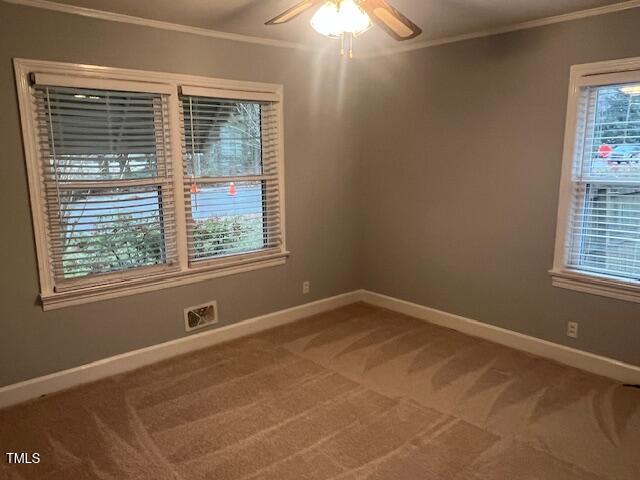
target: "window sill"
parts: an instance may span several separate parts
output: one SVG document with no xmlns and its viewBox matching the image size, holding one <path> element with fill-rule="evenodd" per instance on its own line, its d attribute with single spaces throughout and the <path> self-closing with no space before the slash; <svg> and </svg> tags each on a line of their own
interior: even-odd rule
<svg viewBox="0 0 640 480">
<path fill-rule="evenodd" d="M 44 311 L 57 309 L 109 299 L 200 282 L 215 278 L 271 267 L 283 265 L 290 253 L 285 251 L 248 259 L 244 258 L 215 265 L 199 267 L 193 267 L 186 271 L 174 272 L 127 280 L 118 283 L 81 288 L 71 291 L 41 294 L 40 297 Z"/>
<path fill-rule="evenodd" d="M 556 287 L 565 288 L 575 291 L 603 296 L 633 302 L 640 303 L 640 282 L 624 282 L 611 277 L 605 277 L 587 274 L 583 272 L 569 271 L 558 271 L 552 270 L 549 272 L 552 277 L 552 285 Z"/>
</svg>

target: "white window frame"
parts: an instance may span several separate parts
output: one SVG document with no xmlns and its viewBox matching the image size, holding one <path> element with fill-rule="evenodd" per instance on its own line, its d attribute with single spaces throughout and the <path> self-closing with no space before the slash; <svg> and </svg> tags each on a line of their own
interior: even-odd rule
<svg viewBox="0 0 640 480">
<path fill-rule="evenodd" d="M 286 245 L 284 175 L 283 85 L 241 81 L 177 74 L 24 59 L 14 59 L 14 65 L 21 120 L 40 284 L 40 296 L 44 310 L 48 310 L 203 281 L 210 279 L 284 264 L 289 254 Z M 72 85 L 98 88 L 119 85 L 125 90 L 127 84 L 140 86 L 141 82 L 151 89 L 159 89 L 164 92 L 169 92 L 169 121 L 171 152 L 169 160 L 173 162 L 176 241 L 179 267 L 176 272 L 167 272 L 129 279 L 107 284 L 82 287 L 71 291 L 56 292 L 49 260 L 45 207 L 43 200 L 40 173 L 40 161 L 30 79 L 32 73 Z M 282 241 L 278 251 L 265 253 L 258 251 L 221 258 L 200 266 L 189 266 L 187 256 L 187 239 L 182 159 L 182 149 L 179 89 L 186 86 L 196 88 L 218 89 L 222 95 L 243 100 L 272 101 L 276 104 L 279 136 L 278 155 L 279 208 Z"/>
<path fill-rule="evenodd" d="M 600 86 L 619 83 L 640 81 L 640 57 L 571 66 L 567 109 L 561 179 L 560 185 L 554 258 L 553 267 L 549 272 L 552 278 L 552 285 L 566 289 L 640 303 L 640 282 L 626 280 L 569 268 L 566 260 L 569 237 L 568 230 L 573 187 L 572 180 L 573 163 L 575 158 L 576 136 L 578 131 L 577 116 L 581 88 L 591 86 Z"/>
</svg>

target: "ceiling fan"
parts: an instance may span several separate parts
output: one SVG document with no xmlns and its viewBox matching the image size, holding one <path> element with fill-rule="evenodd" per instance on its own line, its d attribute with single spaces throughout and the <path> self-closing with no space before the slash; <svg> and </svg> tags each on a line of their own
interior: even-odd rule
<svg viewBox="0 0 640 480">
<path fill-rule="evenodd" d="M 264 24 L 269 25 L 279 25 L 290 21 L 305 12 L 321 5 L 311 19 L 311 26 L 320 33 L 331 38 L 341 39 L 343 56 L 345 51 L 345 39 L 349 44 L 349 56 L 353 57 L 353 38 L 358 36 L 367 31 L 375 24 L 396 40 L 403 41 L 414 38 L 421 34 L 422 30 L 415 24 L 384 0 L 303 0 Z"/>
</svg>

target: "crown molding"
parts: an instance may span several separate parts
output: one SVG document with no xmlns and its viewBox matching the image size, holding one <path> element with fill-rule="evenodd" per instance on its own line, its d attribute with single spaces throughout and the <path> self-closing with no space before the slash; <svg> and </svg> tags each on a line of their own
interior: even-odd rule
<svg viewBox="0 0 640 480">
<path fill-rule="evenodd" d="M 109 21 L 136 25 L 165 30 L 173 31 L 219 39 L 255 44 L 274 47 L 308 50 L 314 50 L 312 47 L 299 43 L 218 31 L 216 30 L 150 19 L 83 7 L 59 3 L 47 0 L 1 0 L 6 3 L 58 12 Z"/>
<path fill-rule="evenodd" d="M 136 25 L 220 39 L 274 47 L 316 51 L 318 49 L 304 44 L 253 36 L 238 34 L 150 19 L 72 5 L 63 4 L 48 0 L 0 0 L 6 3 L 42 9 L 103 20 Z M 431 47 L 468 40 L 560 23 L 627 10 L 640 7 L 640 0 L 629 0 L 623 2 L 534 20 L 470 33 L 413 43 L 396 47 L 387 48 L 357 55 L 358 59 L 374 58 L 398 54 Z"/>
<path fill-rule="evenodd" d="M 408 45 L 403 45 L 396 47 L 387 48 L 366 54 L 359 55 L 358 58 L 374 58 L 398 54 L 446 44 L 485 37 L 560 23 L 627 10 L 640 7 L 640 0 L 630 0 L 619 3 L 603 6 L 529 21 L 470 33 L 413 43 Z"/>
</svg>

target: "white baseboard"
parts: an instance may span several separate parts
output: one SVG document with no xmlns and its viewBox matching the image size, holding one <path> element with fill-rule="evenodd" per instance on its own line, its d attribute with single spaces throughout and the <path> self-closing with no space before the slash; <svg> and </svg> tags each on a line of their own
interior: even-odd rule
<svg viewBox="0 0 640 480">
<path fill-rule="evenodd" d="M 554 343 L 456 315 L 370 291 L 362 290 L 359 295 L 360 300 L 370 304 L 398 312 L 467 334 L 546 358 L 586 371 L 614 379 L 623 383 L 640 384 L 640 367 Z"/>
<path fill-rule="evenodd" d="M 122 373 L 179 355 L 208 347 L 292 322 L 319 313 L 360 301 L 401 313 L 445 327 L 549 359 L 590 372 L 618 380 L 623 383 L 640 384 L 640 367 L 557 344 L 417 304 L 365 290 L 358 290 L 253 318 L 238 323 L 100 360 L 89 364 L 43 376 L 0 388 L 0 408 L 6 407 L 113 375 Z"/>
<path fill-rule="evenodd" d="M 139 368 L 165 359 L 225 342 L 289 323 L 309 316 L 356 302 L 360 299 L 361 291 L 354 291 L 253 318 L 238 323 L 141 349 L 114 356 L 88 364 L 10 385 L 0 388 L 0 408 L 6 407 L 86 383 Z"/>
</svg>

